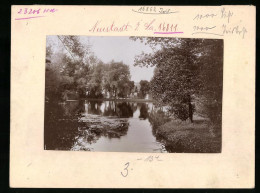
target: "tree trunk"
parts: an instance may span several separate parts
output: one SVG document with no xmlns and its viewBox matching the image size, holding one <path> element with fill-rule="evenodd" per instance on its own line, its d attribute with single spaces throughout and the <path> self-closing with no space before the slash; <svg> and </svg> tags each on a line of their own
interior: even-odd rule
<svg viewBox="0 0 260 193">
<path fill-rule="evenodd" d="M 189 118 L 192 123 L 193 121 L 193 110 L 191 102 L 189 102 Z"/>
<path fill-rule="evenodd" d="M 117 88 L 115 88 L 115 98 L 117 98 Z"/>
<path fill-rule="evenodd" d="M 193 108 L 191 102 L 191 96 L 189 96 L 188 100 L 189 114 L 189 118 L 192 123 L 193 121 Z"/>
</svg>

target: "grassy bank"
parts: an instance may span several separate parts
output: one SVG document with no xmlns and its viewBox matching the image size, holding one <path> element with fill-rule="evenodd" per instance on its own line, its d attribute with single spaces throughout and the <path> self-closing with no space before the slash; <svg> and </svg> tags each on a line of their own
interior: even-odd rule
<svg viewBox="0 0 260 193">
<path fill-rule="evenodd" d="M 168 150 L 169 148 L 173 152 L 197 153 L 199 152 L 204 153 L 221 153 L 221 129 L 215 126 L 207 120 L 195 120 L 193 123 L 189 122 L 185 122 L 176 120 L 172 120 L 160 126 L 156 130 L 156 135 L 163 140 L 164 140 Z"/>
</svg>

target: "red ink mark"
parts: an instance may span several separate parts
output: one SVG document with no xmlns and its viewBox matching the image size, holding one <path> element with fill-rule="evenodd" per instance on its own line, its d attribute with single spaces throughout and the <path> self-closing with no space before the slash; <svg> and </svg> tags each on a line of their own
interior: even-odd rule
<svg viewBox="0 0 260 193">
<path fill-rule="evenodd" d="M 20 10 L 19 8 L 18 14 L 27 15 L 21 18 L 15 18 L 15 20 L 21 20 L 30 19 L 34 18 L 45 17 L 45 14 L 52 14 L 57 11 L 59 10 L 57 9 L 53 9 L 55 8 L 49 9 L 45 8 L 43 11 L 41 8 L 36 9 L 32 8 L 21 8 Z M 29 16 L 29 14 L 32 15 L 42 15 L 40 16 L 39 16 L 25 17 L 28 15 Z"/>
<path fill-rule="evenodd" d="M 97 21 L 93 27 L 88 31 L 91 32 L 118 32 L 129 31 L 128 29 L 133 27 L 129 24 L 129 21 L 127 24 L 119 25 L 120 26 L 115 25 L 115 23 L 113 20 L 112 24 L 104 26 L 105 25 L 100 24 L 101 22 L 102 21 Z"/>
<path fill-rule="evenodd" d="M 20 18 L 15 18 L 15 20 L 22 20 L 35 18 L 42 17 L 46 17 L 44 16 L 35 16 L 33 17 Z"/>
<path fill-rule="evenodd" d="M 153 19 L 150 23 L 146 23 L 144 24 L 145 28 L 145 30 L 153 30 L 154 28 L 153 29 L 153 24 L 155 21 L 155 19 Z"/>
<path fill-rule="evenodd" d="M 50 12 L 53 13 L 59 10 L 52 8 L 54 9 L 49 9 L 45 8 L 43 12 L 44 13 Z"/>
<path fill-rule="evenodd" d="M 154 32 L 154 34 L 174 34 L 183 33 L 185 32 Z"/>
<path fill-rule="evenodd" d="M 174 27 L 174 24 L 164 23 L 166 22 L 162 23 L 159 25 L 159 27 L 158 31 L 171 32 L 176 32 L 177 31 L 177 27 L 178 25 L 177 23 Z"/>
</svg>

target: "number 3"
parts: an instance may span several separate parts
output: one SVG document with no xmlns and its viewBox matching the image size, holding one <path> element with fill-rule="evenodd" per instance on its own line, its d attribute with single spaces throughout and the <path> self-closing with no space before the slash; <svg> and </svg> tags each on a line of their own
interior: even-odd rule
<svg viewBox="0 0 260 193">
<path fill-rule="evenodd" d="M 128 175 L 128 171 L 129 163 L 128 161 L 125 165 L 126 167 L 124 169 L 126 174 L 123 174 L 121 171 L 121 175 L 124 177 L 126 177 Z"/>
</svg>

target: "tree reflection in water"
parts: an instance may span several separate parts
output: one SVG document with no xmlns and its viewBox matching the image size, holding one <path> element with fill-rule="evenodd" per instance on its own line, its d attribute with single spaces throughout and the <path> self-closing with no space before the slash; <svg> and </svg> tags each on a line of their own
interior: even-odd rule
<svg viewBox="0 0 260 193">
<path fill-rule="evenodd" d="M 45 149 L 52 150 L 58 149 L 61 150 L 69 150 L 75 141 L 75 136 L 82 134 L 78 130 L 78 118 L 83 111 L 84 113 L 84 101 L 73 102 L 64 104 L 50 103 L 45 103 L 45 108 L 44 131 L 44 143 Z"/>
<path fill-rule="evenodd" d="M 119 138 L 123 136 L 126 136 L 129 128 L 129 118 L 133 118 L 134 114 L 138 109 L 139 113 L 137 115 L 140 121 L 148 119 L 151 125 L 153 135 L 156 137 L 157 141 L 163 141 L 156 133 L 156 128 L 170 120 L 163 110 L 155 107 L 152 103 L 117 102 L 113 101 L 75 101 L 73 102 L 68 102 L 60 104 L 56 103 L 45 103 L 44 139 L 44 145 L 46 150 L 81 150 L 92 151 L 88 147 L 89 145 L 97 142 L 102 137 L 110 139 L 115 138 Z"/>
<path fill-rule="evenodd" d="M 129 124 L 127 119 L 125 119 L 133 116 L 133 109 L 131 104 L 125 102 L 123 103 L 116 103 L 112 101 L 103 103 L 101 102 L 93 101 L 85 103 L 85 101 L 76 101 L 74 102 L 68 102 L 63 104 L 47 103 L 45 105 L 44 139 L 44 145 L 46 150 L 69 150 L 74 148 L 81 143 L 86 143 L 90 144 L 94 143 L 102 136 L 109 138 L 119 138 L 122 136 L 126 135 L 128 128 Z M 86 146 L 81 146 L 79 150 L 90 150 L 84 147 Z M 102 105 L 106 105 L 104 109 L 101 108 Z"/>
<path fill-rule="evenodd" d="M 146 120 L 149 116 L 148 109 L 148 105 L 146 103 L 142 103 L 140 109 L 140 113 L 139 118 L 142 119 Z"/>
<path fill-rule="evenodd" d="M 99 102 L 101 101 L 88 101 L 87 104 L 88 114 L 102 115 L 105 116 L 112 116 L 122 118 L 128 118 L 133 117 L 133 104 L 131 104 L 127 102 L 123 102 L 107 101 Z"/>
</svg>

